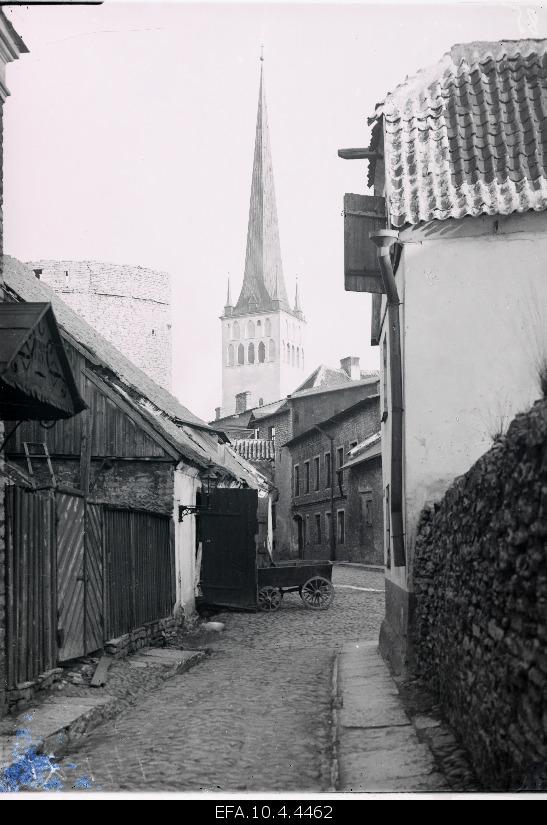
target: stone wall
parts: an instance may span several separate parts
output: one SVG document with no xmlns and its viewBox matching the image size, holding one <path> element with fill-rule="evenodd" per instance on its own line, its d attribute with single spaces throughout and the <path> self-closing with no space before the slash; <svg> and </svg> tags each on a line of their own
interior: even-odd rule
<svg viewBox="0 0 547 825">
<path fill-rule="evenodd" d="M 467 473 L 456 480 L 439 503 L 423 512 L 418 529 L 414 567 L 415 605 L 412 623 L 413 663 L 418 674 L 438 696 L 447 717 L 471 755 L 475 770 L 488 790 L 547 789 L 547 439 L 547 399 L 536 402 L 529 412 L 516 417 L 507 432 Z"/>
<path fill-rule="evenodd" d="M 172 365 L 170 293 L 170 279 L 169 274 L 138 266 L 120 265 L 91 261 L 58 261 L 38 260 L 26 264 L 75 311 L 161 386 L 170 389 Z"/>
</svg>

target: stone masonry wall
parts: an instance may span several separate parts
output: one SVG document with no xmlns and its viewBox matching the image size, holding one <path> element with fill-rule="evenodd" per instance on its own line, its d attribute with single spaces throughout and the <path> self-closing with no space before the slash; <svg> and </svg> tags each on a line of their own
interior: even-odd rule
<svg viewBox="0 0 547 825">
<path fill-rule="evenodd" d="M 52 288 L 70 306 L 140 368 L 163 387 L 170 389 L 172 364 L 170 293 L 170 278 L 168 274 L 137 266 L 125 266 L 93 261 L 56 261 L 38 260 L 25 264 L 33 271 L 41 270 L 39 279 Z"/>
<path fill-rule="evenodd" d="M 418 530 L 414 565 L 415 609 L 412 625 L 413 661 L 418 674 L 438 696 L 447 717 L 471 755 L 475 770 L 488 790 L 547 789 L 547 399 L 536 402 L 530 411 L 515 418 L 505 437 L 498 442 L 463 476 L 457 479 L 438 505 L 423 512 Z"/>
</svg>

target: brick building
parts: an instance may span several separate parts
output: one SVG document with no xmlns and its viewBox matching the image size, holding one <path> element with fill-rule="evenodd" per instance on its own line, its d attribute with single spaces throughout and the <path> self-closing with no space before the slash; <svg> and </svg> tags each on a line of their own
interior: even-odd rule
<svg viewBox="0 0 547 825">
<path fill-rule="evenodd" d="M 361 371 L 358 358 L 349 357 L 341 360 L 341 367 L 336 370 L 321 364 L 287 399 L 253 409 L 249 417 L 245 416 L 246 428 L 256 439 L 272 440 L 274 448 L 274 481 L 277 499 L 275 503 L 273 515 L 273 551 L 278 558 L 295 558 L 299 555 L 298 536 L 293 512 L 292 479 L 293 469 L 290 451 L 287 445 L 289 441 L 361 400 L 378 392 L 378 373 L 368 373 Z"/>
<path fill-rule="evenodd" d="M 298 558 L 325 558 L 333 560 L 378 564 L 383 564 L 383 520 L 381 458 L 379 446 L 380 413 L 379 395 L 375 393 L 356 402 L 326 419 L 312 420 L 286 443 L 284 449 L 289 453 L 292 472 L 291 496 L 292 502 L 290 513 L 293 521 Z"/>
<path fill-rule="evenodd" d="M 73 309 L 93 327 L 161 386 L 170 390 L 172 365 L 170 274 L 138 266 L 122 265 L 93 261 L 63 261 L 39 260 L 26 263 L 38 278 L 53 289 Z"/>
</svg>

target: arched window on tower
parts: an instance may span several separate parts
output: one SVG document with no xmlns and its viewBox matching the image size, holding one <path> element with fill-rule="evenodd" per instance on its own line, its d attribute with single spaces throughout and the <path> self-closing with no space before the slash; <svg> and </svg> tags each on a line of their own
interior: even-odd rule
<svg viewBox="0 0 547 825">
<path fill-rule="evenodd" d="M 254 363 L 255 359 L 255 350 L 254 345 L 255 344 L 251 343 L 248 346 L 248 363 Z"/>
<path fill-rule="evenodd" d="M 288 338 L 289 338 L 289 327 L 288 322 L 289 321 L 285 320 L 285 337 Z"/>
<path fill-rule="evenodd" d="M 301 348 L 297 347 L 296 352 L 296 363 L 297 367 L 300 367 L 300 349 Z"/>
<path fill-rule="evenodd" d="M 232 335 L 233 340 L 239 340 L 240 338 L 240 327 L 238 322 L 236 321 L 233 326 Z"/>
<path fill-rule="evenodd" d="M 243 344 L 239 344 L 238 349 L 238 364 L 244 364 L 244 348 Z"/>
<path fill-rule="evenodd" d="M 267 318 L 265 322 L 265 336 L 270 338 L 271 334 L 271 322 L 269 318 Z"/>
<path fill-rule="evenodd" d="M 287 342 L 286 351 L 286 360 L 290 365 L 290 346 Z"/>
<path fill-rule="evenodd" d="M 263 334 L 262 322 L 259 319 L 257 322 L 257 329 L 256 331 L 257 337 L 261 337 Z"/>
<path fill-rule="evenodd" d="M 255 336 L 255 327 L 253 322 L 248 320 L 246 330 L 246 337 L 249 338 L 254 338 Z"/>
<path fill-rule="evenodd" d="M 295 364 L 295 349 L 294 345 L 292 345 L 291 350 L 291 365 L 294 366 Z"/>
<path fill-rule="evenodd" d="M 276 356 L 276 347 L 274 339 L 270 339 L 269 344 L 269 360 L 271 361 L 275 360 Z"/>
<path fill-rule="evenodd" d="M 234 347 L 231 343 L 228 347 L 228 366 L 234 366 L 235 358 L 235 354 Z"/>
<path fill-rule="evenodd" d="M 263 398 L 261 396 L 259 399 L 259 406 L 263 406 L 264 402 Z"/>
<path fill-rule="evenodd" d="M 265 359 L 266 352 L 264 343 L 262 340 L 259 344 L 258 349 L 258 359 L 259 363 L 264 363 Z"/>
</svg>

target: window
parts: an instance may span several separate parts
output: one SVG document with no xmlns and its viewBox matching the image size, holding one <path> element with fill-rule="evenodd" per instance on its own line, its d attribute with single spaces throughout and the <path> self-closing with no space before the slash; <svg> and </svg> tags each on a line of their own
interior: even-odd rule
<svg viewBox="0 0 547 825">
<path fill-rule="evenodd" d="M 257 323 L 257 337 L 262 336 L 263 333 L 262 324 L 260 320 L 258 320 Z"/>
<path fill-rule="evenodd" d="M 271 322 L 269 318 L 267 318 L 265 322 L 265 327 L 264 332 L 266 337 L 270 337 L 271 335 Z"/>
<path fill-rule="evenodd" d="M 238 347 L 238 364 L 242 365 L 243 363 L 244 365 L 244 348 L 243 344 L 239 344 Z"/>
<path fill-rule="evenodd" d="M 325 517 L 325 521 L 326 529 L 325 533 L 326 537 L 326 539 L 330 544 L 331 538 L 331 514 L 330 512 L 326 512 Z"/>
<path fill-rule="evenodd" d="M 294 493 L 295 497 L 300 496 L 300 472 L 299 465 L 295 465 L 294 470 Z"/>
<path fill-rule="evenodd" d="M 300 351 L 299 347 L 297 347 L 296 352 L 296 364 L 298 368 L 300 365 Z"/>
<path fill-rule="evenodd" d="M 326 482 L 325 487 L 330 489 L 331 485 L 331 452 L 326 452 L 325 455 L 325 468 Z"/>
<path fill-rule="evenodd" d="M 320 460 L 319 456 L 314 458 L 314 487 L 315 491 L 318 491 L 320 487 Z"/>
<path fill-rule="evenodd" d="M 365 524 L 369 527 L 373 525 L 372 506 L 372 498 L 371 494 L 367 494 L 365 498 Z"/>
<path fill-rule="evenodd" d="M 291 348 L 291 365 L 294 366 L 295 364 L 295 349 L 294 344 Z"/>
<path fill-rule="evenodd" d="M 269 426 L 268 429 L 268 439 L 270 440 L 274 440 L 275 438 L 276 429 L 275 426 Z"/>
<path fill-rule="evenodd" d="M 359 540 L 361 545 L 364 545 L 367 540 L 367 528 L 372 527 L 372 493 L 369 491 L 360 493 L 360 504 L 361 508 L 360 512 L 359 529 Z"/>
<path fill-rule="evenodd" d="M 321 544 L 322 540 L 321 531 L 321 514 L 315 514 L 315 544 Z"/>
<path fill-rule="evenodd" d="M 271 361 L 275 360 L 276 354 L 276 347 L 274 339 L 270 339 L 269 344 L 269 358 Z"/>
<path fill-rule="evenodd" d="M 255 329 L 254 324 L 252 321 L 248 321 L 246 328 L 246 337 L 249 338 L 254 338 L 255 336 Z"/>
<path fill-rule="evenodd" d="M 338 544 L 345 544 L 345 511 L 340 509 L 337 513 L 337 540 Z"/>
<path fill-rule="evenodd" d="M 310 539 L 309 522 L 309 515 L 306 515 L 305 523 L 304 536 L 304 544 L 308 543 Z"/>
<path fill-rule="evenodd" d="M 37 279 L 39 279 L 43 272 L 43 269 L 33 269 L 34 273 Z"/>
<path fill-rule="evenodd" d="M 255 353 L 254 344 L 250 343 L 248 347 L 248 363 L 254 363 L 255 359 Z"/>
<path fill-rule="evenodd" d="M 234 366 L 235 358 L 235 354 L 234 347 L 231 343 L 228 347 L 228 366 Z"/>
<path fill-rule="evenodd" d="M 337 449 L 338 469 L 339 469 L 343 466 L 344 460 L 344 449 L 345 448 L 341 447 Z"/>
<path fill-rule="evenodd" d="M 259 399 L 259 406 L 263 406 L 264 402 L 263 398 L 261 396 Z"/>
<path fill-rule="evenodd" d="M 305 493 L 309 493 L 310 491 L 310 462 L 306 461 L 304 466 L 305 470 L 304 469 L 305 475 L 304 477 Z"/>
<path fill-rule="evenodd" d="M 350 450 L 354 449 L 357 445 L 358 442 L 356 441 L 354 441 L 350 443 Z"/>
<path fill-rule="evenodd" d="M 236 321 L 233 326 L 232 334 L 232 338 L 235 340 L 239 340 L 240 338 L 240 327 L 238 322 Z"/>
<path fill-rule="evenodd" d="M 258 348 L 258 359 L 259 363 L 264 363 L 265 359 L 265 351 L 266 353 L 264 342 L 260 341 Z"/>
</svg>

